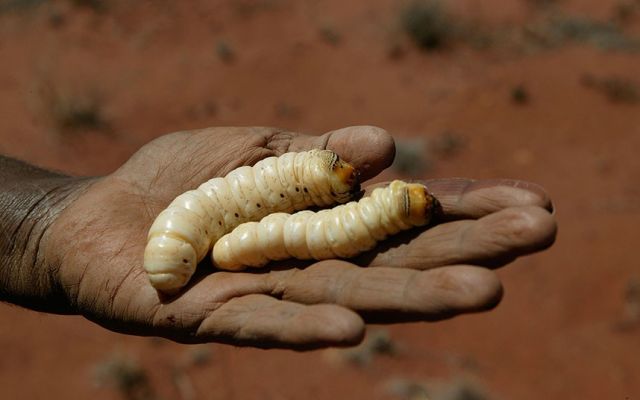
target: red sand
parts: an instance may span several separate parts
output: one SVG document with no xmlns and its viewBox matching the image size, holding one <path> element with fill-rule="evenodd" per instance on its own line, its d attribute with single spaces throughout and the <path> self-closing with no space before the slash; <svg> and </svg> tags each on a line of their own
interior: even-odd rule
<svg viewBox="0 0 640 400">
<path fill-rule="evenodd" d="M 640 264 L 634 257 L 640 220 L 640 105 L 611 103 L 604 95 L 580 83 L 583 75 L 628 77 L 640 84 L 640 53 L 602 51 L 589 44 L 568 44 L 552 49 L 523 52 L 507 45 L 480 50 L 459 42 L 446 52 L 423 54 L 411 46 L 398 30 L 399 5 L 392 1 L 262 1 L 141 2 L 138 6 L 119 2 L 102 14 L 60 6 L 0 14 L 0 152 L 75 174 L 92 175 L 110 173 L 147 140 L 172 131 L 209 126 L 240 125 L 273 125 L 317 133 L 346 125 L 367 124 L 382 126 L 399 137 L 435 136 L 452 131 L 466 142 L 457 155 L 437 160 L 428 177 L 468 176 L 478 178 L 509 177 L 534 181 L 546 187 L 554 199 L 560 230 L 556 244 L 547 252 L 522 259 L 499 272 L 507 289 L 502 304 L 492 312 L 435 323 L 417 323 L 388 327 L 392 337 L 404 350 L 396 357 L 376 357 L 367 368 L 327 362 L 327 352 L 260 351 L 213 344 L 210 363 L 185 370 L 196 399 L 335 399 L 390 399 L 384 388 L 389 379 L 397 377 L 418 381 L 465 376 L 477 378 L 493 399 L 634 399 L 640 396 L 640 325 L 624 332 L 615 328 L 623 316 L 625 287 L 632 278 L 640 279 Z M 93 385 L 93 367 L 116 352 L 132 355 L 148 371 L 152 385 L 161 398 L 188 398 L 171 383 L 172 368 L 189 353 L 190 346 L 111 333 L 80 317 L 44 315 L 1 304 L 0 347 L 0 397 L 8 399 L 63 398 L 117 399 L 117 392 Z M 50 83 L 62 92 L 99 95 L 112 132 L 58 133 L 44 115 L 40 88 Z M 456 14 L 494 28 L 535 20 L 540 15 L 524 1 L 475 1 L 456 2 Z M 617 1 L 569 0 L 560 3 L 565 11 L 601 19 L 608 17 Z M 524 106 L 511 102 L 511 90 L 522 83 L 531 97 Z M 217 56 L 216 46 L 223 41 L 233 50 L 233 61 L 225 62 Z M 404 58 L 389 59 L 388 51 L 398 40 L 405 48 Z M 320 30 L 332 29 L 341 37 L 335 45 L 323 40 Z M 629 32 L 640 32 L 640 14 L 630 21 Z M 62 16 L 63 24 L 54 26 L 56 15 Z"/>
</svg>

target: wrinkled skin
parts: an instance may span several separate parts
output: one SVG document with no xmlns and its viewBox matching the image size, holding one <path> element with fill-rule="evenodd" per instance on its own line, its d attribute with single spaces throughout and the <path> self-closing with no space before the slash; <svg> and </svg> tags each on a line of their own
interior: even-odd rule
<svg viewBox="0 0 640 400">
<path fill-rule="evenodd" d="M 441 223 L 429 229 L 409 232 L 352 261 L 329 260 L 291 268 L 284 264 L 261 270 L 239 272 L 215 272 L 207 261 L 201 263 L 189 286 L 180 294 L 166 299 L 151 288 L 142 265 L 147 232 L 156 215 L 176 196 L 215 176 L 223 176 L 238 166 L 251 165 L 268 156 L 314 148 L 330 148 L 361 171 L 363 180 L 373 177 L 391 164 L 394 154 L 393 139 L 383 130 L 371 127 L 351 127 L 316 137 L 280 131 L 272 128 L 214 128 L 166 135 L 146 145 L 112 175 L 78 184 L 76 198 L 53 222 L 43 240 L 44 255 L 71 311 L 80 314 L 112 330 L 133 334 L 162 336 L 185 343 L 213 341 L 244 345 L 302 349 L 355 344 L 362 339 L 366 322 L 389 323 L 404 321 L 436 320 L 460 314 L 491 309 L 500 301 L 503 286 L 492 268 L 506 264 L 516 258 L 548 247 L 554 241 L 556 226 L 548 196 L 539 186 L 519 181 L 491 181 L 451 180 L 423 181 L 441 202 L 444 213 Z"/>
</svg>

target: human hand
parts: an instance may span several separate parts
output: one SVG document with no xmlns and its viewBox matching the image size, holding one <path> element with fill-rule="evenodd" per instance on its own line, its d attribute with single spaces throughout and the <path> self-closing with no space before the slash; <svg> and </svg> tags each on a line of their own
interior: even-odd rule
<svg viewBox="0 0 640 400">
<path fill-rule="evenodd" d="M 314 148 L 330 148 L 361 171 L 363 180 L 373 177 L 392 163 L 394 151 L 393 142 L 386 132 L 372 127 L 349 127 L 317 138 L 265 128 L 217 128 L 166 135 L 148 144 L 112 175 L 79 184 L 74 199 L 51 224 L 41 240 L 39 261 L 55 283 L 62 312 L 79 313 L 101 325 L 119 332 L 167 337 L 180 342 L 214 341 L 261 347 L 283 347 L 301 349 L 357 343 L 363 335 L 365 321 L 390 323 L 408 320 L 434 320 L 468 312 L 490 309 L 498 303 L 502 293 L 499 278 L 486 266 L 497 266 L 550 245 L 555 237 L 555 220 L 550 213 L 551 203 L 545 192 L 535 185 L 514 181 L 437 180 L 424 182 L 441 203 L 446 221 L 425 231 L 411 231 L 393 239 L 376 250 L 349 262 L 338 260 L 317 261 L 304 268 L 276 268 L 243 272 L 214 271 L 210 265 L 201 265 L 186 290 L 173 298 L 162 298 L 149 283 L 142 264 L 148 230 L 156 215 L 181 193 L 213 177 L 221 176 L 242 165 L 251 165 L 265 157 Z"/>
</svg>

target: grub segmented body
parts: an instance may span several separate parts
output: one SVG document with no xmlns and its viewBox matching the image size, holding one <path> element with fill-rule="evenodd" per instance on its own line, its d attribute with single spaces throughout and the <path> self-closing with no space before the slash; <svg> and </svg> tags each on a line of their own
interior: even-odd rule
<svg viewBox="0 0 640 400">
<path fill-rule="evenodd" d="M 360 190 L 355 169 L 329 150 L 312 150 L 307 152 L 287 153 L 279 157 L 271 157 L 261 160 L 252 167 L 246 166 L 235 169 L 224 177 L 213 178 L 195 189 L 181 194 L 160 213 L 150 228 L 144 255 L 144 265 L 152 285 L 158 290 L 169 293 L 177 291 L 187 283 L 194 272 L 198 263 L 203 259 L 216 241 L 242 223 L 259 220 L 265 216 L 277 212 L 291 212 L 314 206 L 325 206 L 348 201 Z"/>
<path fill-rule="evenodd" d="M 278 213 L 268 215 L 259 222 L 250 222 L 242 224 L 216 242 L 212 254 L 213 263 L 217 268 L 229 270 L 239 270 L 248 266 L 260 268 L 272 260 L 280 260 L 290 258 L 320 260 L 334 258 L 349 258 L 373 248 L 380 241 L 401 231 L 428 224 L 439 207 L 436 199 L 428 193 L 425 185 L 393 181 L 388 187 L 375 189 L 370 196 L 359 200 L 317 212 L 301 211 L 294 214 Z"/>
</svg>

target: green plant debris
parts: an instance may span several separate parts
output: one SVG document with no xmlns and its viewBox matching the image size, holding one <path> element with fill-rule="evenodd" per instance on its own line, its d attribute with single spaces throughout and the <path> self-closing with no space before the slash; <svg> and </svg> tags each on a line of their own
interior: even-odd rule
<svg viewBox="0 0 640 400">
<path fill-rule="evenodd" d="M 613 13 L 612 20 L 617 23 L 624 24 L 636 18 L 640 12 L 640 1 L 636 0 L 621 0 L 616 3 L 613 8 Z"/>
<path fill-rule="evenodd" d="M 342 40 L 342 36 L 333 26 L 329 25 L 325 25 L 319 28 L 319 34 L 322 40 L 327 43 L 333 46 L 339 45 Z"/>
<path fill-rule="evenodd" d="M 300 117 L 301 113 L 300 107 L 290 104 L 285 101 L 281 101 L 274 106 L 275 113 L 279 118 L 294 119 Z"/>
<path fill-rule="evenodd" d="M 91 131 L 98 131 L 106 133 L 110 132 L 111 128 L 103 111 L 103 102 L 101 97 L 97 92 L 89 90 L 63 90 L 47 81 L 43 81 L 38 88 L 40 100 L 43 115 L 53 126 L 58 131 L 64 134 Z"/>
<path fill-rule="evenodd" d="M 14 12 L 18 12 L 25 11 L 29 10 L 48 2 L 48 0 L 0 0 L 0 13 Z"/>
<path fill-rule="evenodd" d="M 125 400 L 155 400 L 156 396 L 153 389 L 150 384 L 145 370 L 134 359 L 118 354 L 113 354 L 110 357 L 96 365 L 94 373 L 96 381 L 100 386 L 110 387 L 116 389 Z"/>
<path fill-rule="evenodd" d="M 62 98 L 55 106 L 54 113 L 58 126 L 64 130 L 77 130 L 88 129 L 99 130 L 103 128 L 106 124 L 102 116 L 99 103 L 96 99 L 80 97 L 81 98 Z"/>
<path fill-rule="evenodd" d="M 399 174 L 414 178 L 420 177 L 434 168 L 437 161 L 452 157 L 458 154 L 465 147 L 465 142 L 463 137 L 454 132 L 447 130 L 440 134 L 428 137 L 404 138 L 397 138 L 395 142 L 396 152 L 394 160 L 391 168 Z"/>
<path fill-rule="evenodd" d="M 58 2 L 51 0 L 0 0 L 0 13 L 29 11 L 45 4 L 52 5 L 63 2 Z M 107 0 L 67 0 L 67 3 L 75 7 L 89 9 L 97 13 L 100 13 L 106 11 L 108 7 Z"/>
<path fill-rule="evenodd" d="M 402 44 L 397 42 L 393 42 L 387 47 L 386 52 L 387 57 L 392 60 L 400 60 L 405 57 L 406 53 L 406 48 Z"/>
<path fill-rule="evenodd" d="M 213 351 L 209 345 L 198 345 L 189 348 L 186 354 L 186 362 L 185 360 L 187 366 L 196 366 L 200 367 L 205 366 L 211 363 L 213 356 Z"/>
<path fill-rule="evenodd" d="M 640 12 L 640 2 L 629 0 L 619 7 L 617 13 L 618 17 L 612 17 L 610 21 L 601 21 L 581 16 L 565 14 L 552 6 L 560 0 L 528 0 L 533 4 L 544 9 L 534 22 L 522 26 L 518 25 L 497 27 L 491 27 L 458 18 L 454 19 L 444 6 L 444 2 L 436 0 L 413 0 L 402 11 L 400 21 L 401 30 L 422 50 L 431 51 L 445 49 L 455 41 L 479 50 L 507 46 L 525 50 L 555 48 L 571 43 L 586 44 L 606 50 L 634 52 L 640 51 L 640 37 L 624 30 L 621 24 Z"/>
<path fill-rule="evenodd" d="M 544 47 L 556 47 L 571 42 L 589 44 L 605 50 L 634 51 L 640 51 L 640 40 L 636 37 L 628 35 L 615 23 L 604 21 L 597 21 L 582 17 L 558 14 L 552 15 L 542 23 L 535 24 L 525 27 L 525 34 L 527 38 Z"/>
<path fill-rule="evenodd" d="M 243 18 L 249 18 L 263 12 L 272 11 L 276 10 L 284 6 L 283 0 L 235 0 L 230 4 L 232 4 L 235 14 Z"/>
<path fill-rule="evenodd" d="M 430 139 L 429 145 L 430 143 L 431 152 L 435 155 L 441 158 L 445 158 L 454 156 L 464 148 L 465 144 L 464 138 L 456 133 L 448 130 Z"/>
<path fill-rule="evenodd" d="M 417 46 L 426 51 L 438 50 L 444 48 L 451 40 L 455 30 L 453 21 L 444 9 L 442 3 L 436 0 L 424 0 L 420 1 L 414 1 L 407 6 L 402 12 L 401 17 L 401 25 L 404 32 L 414 41 Z"/>
<path fill-rule="evenodd" d="M 431 380 L 419 381 L 407 379 L 394 379 L 389 381 L 386 386 L 387 393 L 397 398 L 404 400 L 488 400 L 491 398 L 476 380 L 462 375 L 446 380 Z"/>
<path fill-rule="evenodd" d="M 621 331 L 631 331 L 640 328 L 640 276 L 632 276 L 627 282 L 623 295 L 623 301 L 624 301 L 621 318 L 614 327 Z"/>
<path fill-rule="evenodd" d="M 369 365 L 375 357 L 380 355 L 393 356 L 397 355 L 399 351 L 398 345 L 391 337 L 387 330 L 374 330 L 369 333 L 364 341 L 358 346 L 342 350 L 338 350 L 341 360 L 353 365 L 361 367 Z"/>
<path fill-rule="evenodd" d="M 636 325 L 640 324 L 640 277 L 637 276 L 630 279 L 627 283 L 624 294 L 625 307 L 624 310 L 624 319 L 631 325 Z"/>
<path fill-rule="evenodd" d="M 561 0 L 527 0 L 527 2 L 531 5 L 535 7 L 548 7 L 557 5 Z"/>
<path fill-rule="evenodd" d="M 511 93 L 510 94 L 511 100 L 514 104 L 521 105 L 527 104 L 530 100 L 530 96 L 528 91 L 524 85 L 520 84 L 511 89 Z"/>
<path fill-rule="evenodd" d="M 386 392 L 395 398 L 406 400 L 430 400 L 434 399 L 430 395 L 426 383 L 411 380 L 398 378 L 389 381 L 386 385 Z"/>
<path fill-rule="evenodd" d="M 433 165 L 433 161 L 427 150 L 427 142 L 425 138 L 419 137 L 417 138 L 397 138 L 395 144 L 396 152 L 394 161 L 391 167 L 397 173 L 414 177 L 420 176 L 431 169 Z"/>
<path fill-rule="evenodd" d="M 603 77 L 601 78 L 588 75 L 582 77 L 581 81 L 584 86 L 591 88 L 605 95 L 612 103 L 636 104 L 640 103 L 640 86 L 635 82 L 629 79 L 618 76 Z"/>
<path fill-rule="evenodd" d="M 193 383 L 190 377 L 184 369 L 178 367 L 174 367 L 171 372 L 171 377 L 172 383 L 176 390 L 180 394 L 179 398 L 186 400 L 195 400 L 197 397 L 195 388 Z"/>
<path fill-rule="evenodd" d="M 216 54 L 221 61 L 225 63 L 231 63 L 235 60 L 236 56 L 235 52 L 229 42 L 223 40 L 219 40 L 216 44 L 215 49 Z"/>
<path fill-rule="evenodd" d="M 92 10 L 96 12 L 102 12 L 106 11 L 107 7 L 107 0 L 69 0 L 72 5 L 77 7 L 84 8 Z"/>
</svg>

